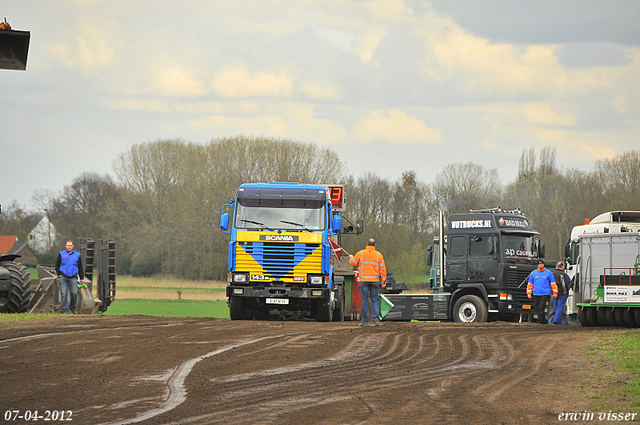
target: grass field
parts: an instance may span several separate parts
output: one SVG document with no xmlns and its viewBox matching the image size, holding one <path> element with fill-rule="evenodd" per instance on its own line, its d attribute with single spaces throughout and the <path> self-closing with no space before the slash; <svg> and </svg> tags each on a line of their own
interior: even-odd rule
<svg viewBox="0 0 640 425">
<path fill-rule="evenodd" d="M 229 318 L 229 310 L 226 301 L 176 300 L 124 299 L 116 299 L 108 308 L 106 315 L 144 315 L 162 317 L 200 317 Z"/>
</svg>

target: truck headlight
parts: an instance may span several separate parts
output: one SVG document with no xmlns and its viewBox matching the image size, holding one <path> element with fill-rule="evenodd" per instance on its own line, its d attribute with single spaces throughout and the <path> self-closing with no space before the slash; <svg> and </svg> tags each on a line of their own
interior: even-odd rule
<svg viewBox="0 0 640 425">
<path fill-rule="evenodd" d="M 244 288 L 233 288 L 233 294 L 236 295 L 242 295 L 244 291 Z"/>
<path fill-rule="evenodd" d="M 245 274 L 234 274 L 233 277 L 234 282 L 243 283 L 245 283 L 247 280 L 247 275 Z"/>
<path fill-rule="evenodd" d="M 322 291 L 320 290 L 314 290 L 310 293 L 312 293 L 312 296 L 322 296 Z"/>
<path fill-rule="evenodd" d="M 322 276 L 311 276 L 310 279 L 310 284 L 321 284 L 323 283 L 323 279 Z"/>
</svg>

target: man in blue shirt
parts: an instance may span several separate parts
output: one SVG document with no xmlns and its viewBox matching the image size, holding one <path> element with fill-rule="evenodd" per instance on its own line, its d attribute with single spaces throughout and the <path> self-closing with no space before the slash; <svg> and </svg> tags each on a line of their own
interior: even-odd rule
<svg viewBox="0 0 640 425">
<path fill-rule="evenodd" d="M 56 263 L 56 270 L 59 280 L 61 305 L 62 313 L 67 314 L 71 312 L 76 313 L 76 302 L 78 291 L 78 275 L 81 280 L 84 279 L 84 272 L 80 253 L 75 251 L 73 242 L 70 240 L 66 242 L 66 250 L 60 251 Z M 71 293 L 71 300 L 69 304 L 68 293 Z"/>
<path fill-rule="evenodd" d="M 557 298 L 558 294 L 558 290 L 553 273 L 546 269 L 543 260 L 539 260 L 537 269 L 531 272 L 529 276 L 527 288 L 527 294 L 528 298 L 533 299 L 534 305 L 534 311 L 537 312 L 537 323 L 547 324 L 547 320 L 545 316 L 545 308 L 552 293 L 554 298 Z"/>
<path fill-rule="evenodd" d="M 565 266 L 563 260 L 557 263 L 555 272 L 553 272 L 554 278 L 558 287 L 558 294 L 556 310 L 552 323 L 555 324 L 565 324 L 567 323 L 564 310 L 568 297 L 570 288 L 572 290 L 572 282 L 569 276 L 564 272 Z"/>
</svg>

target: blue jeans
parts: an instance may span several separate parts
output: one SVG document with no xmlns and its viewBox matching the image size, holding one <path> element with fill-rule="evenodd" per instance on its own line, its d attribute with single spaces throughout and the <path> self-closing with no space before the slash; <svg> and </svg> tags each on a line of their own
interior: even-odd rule
<svg viewBox="0 0 640 425">
<path fill-rule="evenodd" d="M 379 298 L 379 292 L 381 285 L 380 280 L 375 282 L 360 282 L 361 304 L 361 319 L 363 323 L 367 323 L 369 320 L 368 304 L 368 300 L 370 297 L 372 302 L 373 316 L 374 319 L 379 319 L 380 315 Z"/>
<path fill-rule="evenodd" d="M 70 309 L 75 311 L 76 305 L 76 301 L 78 292 L 77 277 L 67 277 L 63 275 L 59 276 L 60 296 L 61 303 L 62 313 L 69 313 Z M 68 298 L 68 291 L 71 293 L 70 302 Z"/>
<path fill-rule="evenodd" d="M 564 314 L 564 309 L 569 295 L 562 295 L 557 297 L 556 308 L 553 324 L 567 324 L 566 318 Z"/>
</svg>

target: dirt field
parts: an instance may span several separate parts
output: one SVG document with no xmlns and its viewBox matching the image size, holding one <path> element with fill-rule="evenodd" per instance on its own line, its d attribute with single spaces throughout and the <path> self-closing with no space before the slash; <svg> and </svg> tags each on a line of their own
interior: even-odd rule
<svg viewBox="0 0 640 425">
<path fill-rule="evenodd" d="M 74 316 L 23 322 L 0 329 L 0 423 L 8 409 L 51 416 L 54 411 L 82 424 L 421 424 L 458 423 L 489 424 L 544 424 L 557 422 L 559 413 L 590 410 L 585 394 L 600 390 L 591 376 L 598 360 L 584 357 L 581 348 L 599 342 L 599 335 L 619 330 L 500 322 L 474 325 L 385 322 L 381 327 L 358 328 L 355 322 L 334 323 L 261 321 L 238 322 L 222 319 L 95 316 Z M 24 423 L 20 419 L 6 423 Z"/>
</svg>

